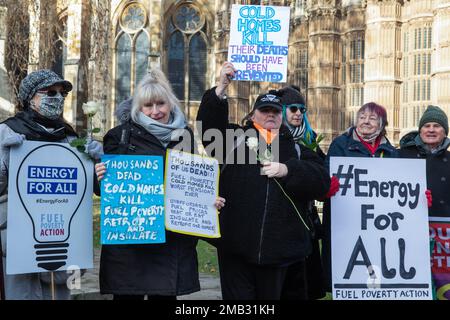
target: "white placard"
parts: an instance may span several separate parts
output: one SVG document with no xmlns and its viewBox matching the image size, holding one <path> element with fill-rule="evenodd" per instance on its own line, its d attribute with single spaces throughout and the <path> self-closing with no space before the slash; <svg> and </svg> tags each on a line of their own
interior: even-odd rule
<svg viewBox="0 0 450 320">
<path fill-rule="evenodd" d="M 426 173 L 425 160 L 402 159 L 331 157 L 330 172 L 338 178 L 340 183 L 340 190 L 331 200 L 331 223 L 333 298 L 339 300 L 413 300 L 432 299 L 430 256 L 428 225 L 428 211 L 425 193 L 426 187 Z"/>
<path fill-rule="evenodd" d="M 232 62 L 237 71 L 233 80 L 250 81 L 287 82 L 288 46 L 290 11 L 290 7 L 274 6 L 242 5 L 232 5 L 232 9 L 230 27 L 230 38 L 228 50 L 228 61 Z"/>
<path fill-rule="evenodd" d="M 21 147 L 11 148 L 10 157 L 8 196 L 7 255 L 6 274 L 15 274 L 72 269 L 77 267 L 81 269 L 93 268 L 92 206 L 93 184 L 93 163 L 86 155 L 63 143 L 25 141 Z"/>
<path fill-rule="evenodd" d="M 214 203 L 218 195 L 219 168 L 218 161 L 213 158 L 196 155 L 179 151 L 168 149 L 166 159 L 165 182 L 165 213 L 166 229 L 175 232 L 211 238 L 216 238 L 220 237 L 220 232 L 217 209 L 215 208 Z"/>
</svg>

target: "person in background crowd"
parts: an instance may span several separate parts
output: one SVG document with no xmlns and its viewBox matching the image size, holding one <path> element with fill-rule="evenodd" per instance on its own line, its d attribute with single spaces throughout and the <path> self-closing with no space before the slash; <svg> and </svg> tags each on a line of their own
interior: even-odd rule
<svg viewBox="0 0 450 320">
<path fill-rule="evenodd" d="M 304 273 L 300 270 L 306 266 L 306 284 L 308 295 L 308 299 L 319 299 L 325 297 L 325 291 L 323 283 L 323 270 L 320 252 L 320 246 L 319 241 L 322 237 L 323 229 L 314 201 L 308 202 L 307 211 L 311 228 L 314 230 L 313 247 L 312 253 L 306 259 L 304 264 L 302 261 L 289 266 L 282 295 L 282 299 L 298 299 L 302 296 L 297 292 L 303 285 L 298 283 L 305 280 L 298 276 Z M 273 92 L 280 97 L 283 105 L 283 122 L 288 128 L 296 143 L 296 149 L 300 159 L 302 159 L 302 151 L 305 147 L 315 152 L 324 161 L 326 156 L 320 148 L 319 143 L 321 139 L 312 129 L 307 118 L 307 108 L 305 100 L 298 87 L 294 86 L 287 86 Z M 333 176 L 331 181 L 333 188 L 329 194 L 329 196 L 337 192 L 339 185 L 336 178 Z"/>
<path fill-rule="evenodd" d="M 100 290 L 102 294 L 113 294 L 115 300 L 143 300 L 147 296 L 147 300 L 176 300 L 176 296 L 189 294 L 200 290 L 196 247 L 198 239 L 195 237 L 167 231 L 166 236 L 166 242 L 161 244 L 125 245 L 102 245 L 100 268 Z M 105 154 L 140 155 L 155 155 L 165 157 L 167 148 L 176 149 L 180 148 L 195 154 L 194 136 L 187 124 L 185 116 L 179 107 L 179 103 L 165 75 L 158 69 L 152 69 L 139 83 L 131 100 L 121 106 L 121 110 L 117 115 L 124 121 L 118 126 L 108 131 L 104 138 Z M 103 179 L 106 172 L 106 167 L 104 163 L 98 163 L 95 168 L 99 180 Z M 221 209 L 224 205 L 226 199 L 218 198 L 215 204 L 217 209 Z M 126 105 L 131 103 L 131 109 Z"/>
<path fill-rule="evenodd" d="M 318 136 L 313 130 L 310 125 L 307 114 L 307 110 L 308 110 L 304 96 L 300 92 L 300 88 L 296 86 L 292 85 L 274 91 L 281 99 L 283 106 L 283 124 L 288 127 L 297 145 L 301 144 L 316 152 L 324 161 L 326 156 L 320 147 L 319 144 L 322 139 L 322 136 Z M 296 147 L 297 151 L 300 147 Z"/>
<path fill-rule="evenodd" d="M 450 144 L 450 139 L 447 137 L 449 128 L 447 115 L 437 106 L 429 105 L 425 111 L 419 121 L 418 131 L 414 131 L 407 134 L 400 140 L 400 148 L 399 153 L 401 158 L 426 159 L 427 195 L 429 207 L 429 212 L 430 223 L 439 222 L 441 228 L 443 223 L 448 225 L 450 218 L 450 152 L 447 150 Z M 450 272 L 433 273 L 433 276 L 436 286 L 441 287 L 449 282 Z M 438 299 L 450 299 L 449 293 L 440 293 L 438 288 Z M 431 248 L 432 250 L 435 239 L 431 238 Z M 440 241 L 437 237 L 436 241 Z"/>
<path fill-rule="evenodd" d="M 236 139 L 225 141 L 222 152 L 212 151 L 222 165 L 220 179 L 220 194 L 227 199 L 227 205 L 220 214 L 221 238 L 215 243 L 218 251 L 222 296 L 224 300 L 282 299 L 282 291 L 289 265 L 302 261 L 312 252 L 311 237 L 306 221 L 305 208 L 308 202 L 326 193 L 330 185 L 330 179 L 321 159 L 312 151 L 306 148 L 302 154 L 302 160 L 298 160 L 294 142 L 288 129 L 282 125 L 282 106 L 278 96 L 271 94 L 260 94 L 254 103 L 252 112 L 245 118 L 246 122 L 242 127 L 236 124 L 230 124 L 228 120 L 228 104 L 225 92 L 236 72 L 231 62 L 225 62 L 221 68 L 218 86 L 205 91 L 196 119 L 201 122 L 203 143 L 207 150 L 211 141 L 206 140 L 205 133 L 213 129 L 220 132 L 225 138 L 227 129 L 231 131 Z M 306 299 L 306 286 L 297 290 Z M 275 146 L 278 146 L 278 154 L 274 154 Z M 243 159 L 243 163 L 236 163 L 236 159 Z M 299 277 L 306 277 L 303 271 Z M 251 158 L 259 160 L 252 163 Z M 261 149 L 257 151 L 259 145 L 263 145 Z M 227 144 L 235 147 L 226 148 Z"/>
<path fill-rule="evenodd" d="M 52 299 L 50 273 L 46 272 L 11 275 L 5 273 L 7 254 L 6 250 L 8 185 L 9 161 L 10 148 L 19 147 L 25 140 L 68 143 L 77 137 L 77 133 L 73 129 L 63 118 L 64 99 L 72 89 L 72 84 L 68 81 L 63 79 L 51 70 L 42 69 L 28 74 L 20 84 L 18 97 L 23 110 L 0 124 L 0 224 L 3 261 L 6 299 L 19 300 L 39 300 Z M 70 291 L 67 286 L 66 281 L 69 275 L 64 271 L 54 272 L 55 290 L 55 298 L 59 300 L 70 299 Z M 102 144 L 92 139 L 86 146 L 87 153 L 94 159 L 99 159 L 103 153 Z"/>
<path fill-rule="evenodd" d="M 363 105 L 358 111 L 356 115 L 356 123 L 345 132 L 333 140 L 328 151 L 326 159 L 326 165 L 329 170 L 329 159 L 334 156 L 343 157 L 384 157 L 393 158 L 398 157 L 398 152 L 391 144 L 386 137 L 387 115 L 385 108 L 378 104 L 371 102 Z M 325 283 L 328 291 L 331 291 L 331 217 L 330 200 L 324 202 L 323 216 L 324 234 L 322 245 L 322 257 L 325 273 Z"/>
</svg>

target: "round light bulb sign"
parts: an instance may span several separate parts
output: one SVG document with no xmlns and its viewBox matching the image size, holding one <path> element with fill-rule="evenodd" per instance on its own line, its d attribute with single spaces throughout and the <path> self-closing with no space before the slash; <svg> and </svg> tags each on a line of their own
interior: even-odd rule
<svg viewBox="0 0 450 320">
<path fill-rule="evenodd" d="M 71 251 L 80 251 L 73 247 L 77 242 L 77 238 L 90 232 L 92 241 L 92 207 L 87 208 L 86 203 L 92 204 L 92 162 L 76 150 L 66 144 L 34 142 L 27 142 L 22 146 L 11 150 L 11 159 L 15 162 L 10 167 L 9 195 L 14 199 L 18 200 L 11 204 L 11 197 L 8 202 L 8 252 L 17 252 L 17 239 L 11 240 L 11 228 L 21 230 L 21 234 L 34 252 L 30 267 L 52 271 L 64 269 L 68 262 Z M 8 253 L 7 271 L 11 271 L 9 261 L 11 257 Z M 88 223 L 83 231 L 81 227 L 83 223 Z M 20 220 L 16 219 L 20 215 Z M 90 221 L 86 217 L 90 217 Z"/>
</svg>

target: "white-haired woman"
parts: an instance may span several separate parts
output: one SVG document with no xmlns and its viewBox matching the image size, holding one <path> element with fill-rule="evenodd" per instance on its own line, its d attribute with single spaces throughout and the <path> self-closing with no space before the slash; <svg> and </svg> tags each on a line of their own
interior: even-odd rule
<svg viewBox="0 0 450 320">
<path fill-rule="evenodd" d="M 200 290 L 196 249 L 197 238 L 167 231 L 165 244 L 131 245 L 106 245 L 102 247 L 100 267 L 100 290 L 102 294 L 113 294 L 115 299 L 144 299 L 146 295 L 150 299 L 176 299 L 176 296 L 192 293 Z M 106 154 L 147 155 L 165 156 L 167 148 L 175 148 L 194 153 L 195 149 L 193 132 L 187 126 L 186 118 L 180 108 L 179 103 L 165 75 L 159 69 L 153 69 L 142 79 L 134 93 L 129 119 L 120 125 L 110 130 L 104 137 L 104 150 Z M 95 166 L 99 180 L 105 176 L 106 170 L 104 163 L 100 163 Z M 223 199 L 219 199 L 216 203 L 216 207 L 220 209 L 223 205 Z"/>
</svg>

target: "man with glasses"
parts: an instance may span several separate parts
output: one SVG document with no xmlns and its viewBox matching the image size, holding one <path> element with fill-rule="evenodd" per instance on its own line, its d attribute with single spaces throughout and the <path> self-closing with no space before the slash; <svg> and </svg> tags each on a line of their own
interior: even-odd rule
<svg viewBox="0 0 450 320">
<path fill-rule="evenodd" d="M 77 133 L 73 129 L 63 118 L 64 100 L 67 95 L 72 89 L 72 84 L 68 81 L 63 79 L 51 70 L 38 70 L 27 75 L 20 84 L 18 97 L 21 104 L 22 110 L 12 117 L 0 124 L 0 229 L 3 257 L 3 271 L 5 271 L 7 255 L 6 249 L 8 184 L 10 148 L 19 147 L 26 140 L 68 143 L 77 137 Z M 4 273 L 5 295 L 7 300 L 39 300 L 52 298 L 49 272 L 8 275 Z M 70 291 L 66 284 L 68 273 L 62 272 L 55 272 L 55 298 L 61 300 L 70 298 Z M 87 153 L 94 159 L 99 159 L 103 152 L 102 145 L 96 141 L 90 141 L 86 146 Z"/>
</svg>

